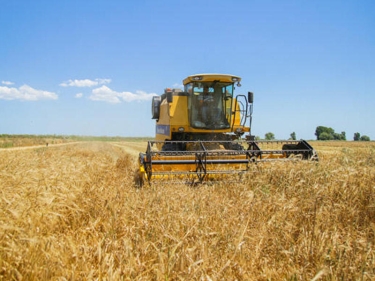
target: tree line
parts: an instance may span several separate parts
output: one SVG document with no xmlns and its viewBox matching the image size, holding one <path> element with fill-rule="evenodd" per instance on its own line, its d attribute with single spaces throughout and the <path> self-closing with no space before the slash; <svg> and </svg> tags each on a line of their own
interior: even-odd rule
<svg viewBox="0 0 375 281">
<path fill-rule="evenodd" d="M 341 133 L 336 133 L 331 127 L 319 126 L 318 126 L 315 131 L 315 135 L 317 138 L 317 140 L 340 140 L 347 141 L 346 134 L 343 130 Z M 370 141 L 370 138 L 366 135 L 361 135 L 360 133 L 356 132 L 353 137 L 354 142 L 355 141 Z M 271 132 L 269 132 L 265 134 L 265 140 L 275 140 L 275 135 Z M 295 140 L 297 139 L 296 134 L 295 132 L 291 132 L 289 140 Z M 258 136 L 255 137 L 256 141 L 262 139 Z"/>
<path fill-rule="evenodd" d="M 346 140 L 346 136 L 345 132 L 337 133 L 330 127 L 320 126 L 318 126 L 315 131 L 315 135 L 317 138 L 317 140 Z M 355 134 L 354 132 L 353 140 L 356 141 L 370 141 L 370 139 L 368 136 L 364 135 L 361 136 L 360 133 L 356 132 Z"/>
</svg>

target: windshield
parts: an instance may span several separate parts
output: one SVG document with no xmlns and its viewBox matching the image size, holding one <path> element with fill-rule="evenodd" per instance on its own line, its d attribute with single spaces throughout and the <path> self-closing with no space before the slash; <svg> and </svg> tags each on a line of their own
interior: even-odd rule
<svg viewBox="0 0 375 281">
<path fill-rule="evenodd" d="M 231 115 L 233 92 L 233 83 L 207 82 L 196 82 L 185 85 L 185 91 L 190 93 L 188 102 L 190 123 L 192 127 L 204 129 L 226 129 L 230 127 L 232 113 Z"/>
</svg>

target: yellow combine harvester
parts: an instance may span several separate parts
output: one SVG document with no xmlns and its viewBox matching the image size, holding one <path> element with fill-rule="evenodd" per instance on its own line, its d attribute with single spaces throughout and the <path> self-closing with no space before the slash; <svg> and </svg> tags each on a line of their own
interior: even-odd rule
<svg viewBox="0 0 375 281">
<path fill-rule="evenodd" d="M 139 155 L 139 177 L 141 186 L 145 181 L 149 182 L 153 179 L 186 179 L 202 181 L 222 177 L 223 175 L 244 172 L 254 163 L 267 161 L 300 159 L 305 160 L 319 160 L 315 151 L 305 140 L 295 141 L 256 141 L 250 132 L 252 118 L 253 100 L 253 94 L 249 91 L 247 95 L 234 95 L 235 86 L 240 86 L 241 77 L 224 74 L 199 74 L 190 76 L 183 80 L 184 90 L 178 89 L 168 89 L 160 96 L 154 96 L 152 100 L 152 119 L 156 119 L 156 136 L 155 141 L 149 141 L 146 152 Z M 249 121 L 249 125 L 245 124 Z"/>
</svg>

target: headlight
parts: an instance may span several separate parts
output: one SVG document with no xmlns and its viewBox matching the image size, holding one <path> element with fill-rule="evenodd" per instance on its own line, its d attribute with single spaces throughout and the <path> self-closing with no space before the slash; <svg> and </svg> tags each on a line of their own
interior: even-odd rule
<svg viewBox="0 0 375 281">
<path fill-rule="evenodd" d="M 178 130 L 180 132 L 184 132 L 184 128 L 183 127 L 179 127 Z"/>
</svg>

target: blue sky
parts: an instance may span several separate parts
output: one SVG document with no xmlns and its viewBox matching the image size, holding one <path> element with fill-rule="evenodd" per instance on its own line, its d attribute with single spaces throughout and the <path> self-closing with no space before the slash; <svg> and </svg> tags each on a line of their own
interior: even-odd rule
<svg viewBox="0 0 375 281">
<path fill-rule="evenodd" d="M 92 0 L 88 1 L 14 0 L 0 0 L 0 134 L 48 134 L 114 136 L 153 136 L 155 121 L 151 119 L 151 96 L 161 94 L 165 88 L 180 86 L 184 77 L 198 73 L 229 73 L 242 77 L 242 87 L 236 89 L 239 95 L 251 90 L 255 96 L 252 133 L 262 137 L 268 132 L 273 132 L 278 139 L 287 139 L 294 130 L 298 139 L 315 139 L 314 133 L 317 126 L 332 127 L 338 134 L 345 130 L 348 141 L 357 132 L 375 139 L 375 53 L 375 1 L 367 0 L 268 1 L 264 0 L 233 1 L 193 0 L 189 1 L 169 0 L 162 1 L 148 0 L 128 1 Z"/>
</svg>

